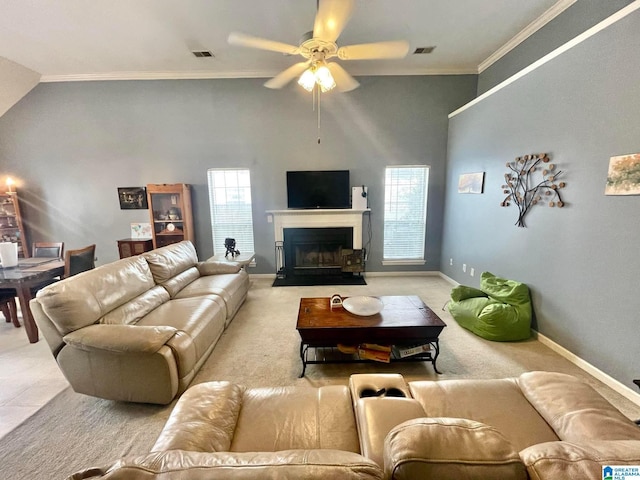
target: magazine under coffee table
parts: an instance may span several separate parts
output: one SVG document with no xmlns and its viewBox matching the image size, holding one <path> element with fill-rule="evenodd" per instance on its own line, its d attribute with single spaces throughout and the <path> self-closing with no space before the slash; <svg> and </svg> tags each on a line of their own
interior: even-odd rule
<svg viewBox="0 0 640 480">
<path fill-rule="evenodd" d="M 300 355 L 303 367 L 300 377 L 304 376 L 307 364 L 365 362 L 370 361 L 356 353 L 344 353 L 338 350 L 338 345 L 357 346 L 367 344 L 393 346 L 390 361 L 430 361 L 437 374 L 436 362 L 439 352 L 438 336 L 446 324 L 417 296 L 380 296 L 384 306 L 380 313 L 370 316 L 357 316 L 340 307 L 330 308 L 330 298 L 301 298 L 296 328 L 301 336 Z M 419 346 L 428 346 L 421 352 L 407 356 L 402 356 L 408 347 Z"/>
</svg>

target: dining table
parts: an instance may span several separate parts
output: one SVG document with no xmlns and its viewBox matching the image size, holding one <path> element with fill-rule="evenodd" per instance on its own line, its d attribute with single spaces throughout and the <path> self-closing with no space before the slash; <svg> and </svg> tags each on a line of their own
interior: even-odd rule
<svg viewBox="0 0 640 480">
<path fill-rule="evenodd" d="M 35 287 L 39 285 L 45 284 L 49 281 L 62 276 L 64 272 L 64 260 L 58 258 L 32 257 L 31 258 L 19 259 L 17 267 L 0 268 L 0 289 L 15 289 L 20 306 L 26 333 L 30 343 L 36 343 L 39 339 L 38 329 L 32 314 L 29 303 L 35 294 Z"/>
</svg>

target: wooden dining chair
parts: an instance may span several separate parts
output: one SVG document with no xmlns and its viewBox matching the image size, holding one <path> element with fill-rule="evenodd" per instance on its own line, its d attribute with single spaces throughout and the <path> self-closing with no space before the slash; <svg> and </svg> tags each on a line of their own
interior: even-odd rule
<svg viewBox="0 0 640 480">
<path fill-rule="evenodd" d="M 72 250 L 67 250 L 65 253 L 65 267 L 63 277 L 64 279 L 82 272 L 95 268 L 95 253 L 96 245 L 94 244 L 83 248 Z"/>
<path fill-rule="evenodd" d="M 64 242 L 34 242 L 32 245 L 32 257 L 58 258 L 62 259 L 64 255 Z"/>
<path fill-rule="evenodd" d="M 17 311 L 17 307 L 15 299 L 16 294 L 15 290 L 11 289 L 2 289 L 0 292 L 0 310 L 5 317 L 7 323 L 12 322 L 15 327 L 21 327 L 20 323 L 18 319 Z"/>
</svg>

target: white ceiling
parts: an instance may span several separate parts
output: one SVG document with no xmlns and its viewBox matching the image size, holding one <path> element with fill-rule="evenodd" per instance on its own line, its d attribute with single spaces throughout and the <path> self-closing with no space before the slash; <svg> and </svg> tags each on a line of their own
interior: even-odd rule
<svg viewBox="0 0 640 480">
<path fill-rule="evenodd" d="M 229 32 L 237 31 L 298 46 L 302 34 L 312 29 L 316 10 L 316 0 L 0 0 L 0 56 L 40 73 L 43 81 L 143 78 L 269 77 L 299 61 L 297 57 L 227 45 Z M 483 70 L 502 54 L 577 0 L 356 0 L 356 7 L 352 17 L 337 42 L 339 46 L 362 43 L 404 39 L 410 42 L 410 53 L 405 59 L 393 60 L 339 62 L 353 75 L 476 73 Z M 411 55 L 416 47 L 437 46 L 430 55 Z M 193 56 L 191 50 L 210 50 L 216 57 L 200 59 Z"/>
</svg>

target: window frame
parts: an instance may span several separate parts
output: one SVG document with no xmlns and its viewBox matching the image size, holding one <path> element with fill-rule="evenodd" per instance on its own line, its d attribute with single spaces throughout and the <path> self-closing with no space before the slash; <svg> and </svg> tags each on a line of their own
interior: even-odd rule
<svg viewBox="0 0 640 480">
<path fill-rule="evenodd" d="M 236 246 L 241 253 L 255 253 L 255 237 L 253 211 L 253 203 L 251 177 L 251 171 L 249 168 L 237 167 L 216 167 L 207 169 L 207 189 L 208 189 L 211 229 L 213 252 L 215 256 L 224 256 L 226 252 L 223 241 L 219 246 L 216 241 L 216 228 L 219 227 L 221 222 L 216 222 L 215 215 L 216 206 L 219 205 L 214 203 L 215 190 L 223 188 L 226 190 L 233 188 L 240 188 L 237 186 L 216 186 L 214 179 L 214 172 L 247 172 L 249 179 L 249 204 L 250 220 L 249 224 L 251 229 L 249 249 L 245 248 L 245 243 Z M 256 266 L 255 258 L 251 261 L 250 266 Z M 238 237 L 235 241 L 238 242 Z"/>
<path fill-rule="evenodd" d="M 385 167 L 383 188 L 384 186 L 383 211 L 383 254 L 382 266 L 401 266 L 426 265 L 426 253 L 425 255 L 427 234 L 426 229 L 427 228 L 428 210 L 429 179 L 431 167 L 428 165 L 389 165 Z M 421 253 L 419 257 L 412 256 L 404 258 L 385 256 L 393 253 L 387 251 L 385 234 L 387 229 L 387 221 L 392 221 L 387 218 L 388 203 L 395 205 L 399 202 L 390 202 L 387 197 L 389 192 L 388 188 L 392 188 L 393 185 L 388 185 L 387 181 L 389 169 L 424 169 L 424 196 L 421 200 L 421 206 L 423 215 L 421 221 L 422 229 L 421 233 L 422 237 L 422 244 Z"/>
</svg>

